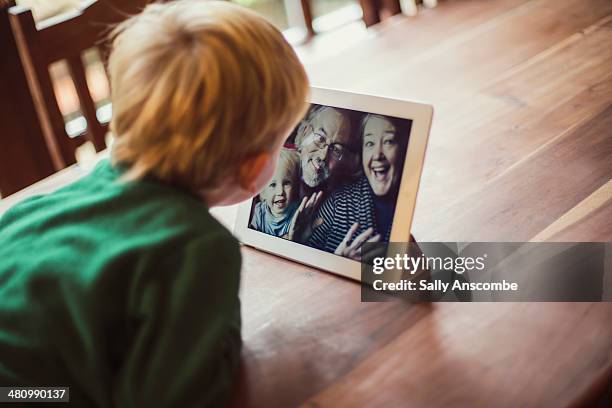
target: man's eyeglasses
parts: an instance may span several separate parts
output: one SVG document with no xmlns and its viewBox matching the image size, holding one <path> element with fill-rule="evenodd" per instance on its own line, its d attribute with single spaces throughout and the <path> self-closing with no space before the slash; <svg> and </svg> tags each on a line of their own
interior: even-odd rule
<svg viewBox="0 0 612 408">
<path fill-rule="evenodd" d="M 313 128 L 310 125 L 306 130 L 307 135 L 304 139 L 302 143 L 304 145 L 314 144 L 317 148 L 322 149 L 328 148 L 332 155 L 337 161 L 341 160 L 349 154 L 352 153 L 350 149 L 344 145 L 340 143 L 329 143 L 327 138 L 323 135 L 315 132 Z"/>
</svg>

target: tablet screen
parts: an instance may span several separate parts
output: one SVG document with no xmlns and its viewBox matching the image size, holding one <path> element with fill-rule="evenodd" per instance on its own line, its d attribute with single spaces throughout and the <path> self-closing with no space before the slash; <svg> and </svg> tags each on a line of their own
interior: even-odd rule
<svg viewBox="0 0 612 408">
<path fill-rule="evenodd" d="M 289 136 L 280 154 L 276 171 L 271 180 L 253 200 L 249 220 L 248 228 L 359 261 L 361 246 L 364 242 L 389 242 L 412 122 L 406 119 L 332 107 L 312 104 L 305 117 Z"/>
</svg>

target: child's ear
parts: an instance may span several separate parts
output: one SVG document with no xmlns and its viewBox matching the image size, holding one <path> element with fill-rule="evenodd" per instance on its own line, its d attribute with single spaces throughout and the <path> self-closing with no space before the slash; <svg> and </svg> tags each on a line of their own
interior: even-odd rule
<svg viewBox="0 0 612 408">
<path fill-rule="evenodd" d="M 249 191 L 254 194 L 258 193 L 257 189 L 258 189 L 257 181 L 264 171 L 272 158 L 270 154 L 266 152 L 263 152 L 250 157 L 245 160 L 240 167 L 238 176 L 240 185 L 244 190 Z"/>
</svg>

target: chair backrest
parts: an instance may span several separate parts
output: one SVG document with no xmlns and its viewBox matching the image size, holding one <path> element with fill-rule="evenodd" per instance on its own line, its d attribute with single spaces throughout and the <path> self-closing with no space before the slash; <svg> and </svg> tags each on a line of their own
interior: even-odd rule
<svg viewBox="0 0 612 408">
<path fill-rule="evenodd" d="M 56 170 L 61 169 L 75 162 L 75 150 L 85 137 L 92 142 L 98 152 L 106 147 L 105 136 L 108 130 L 108 123 L 101 123 L 96 116 L 96 107 L 88 87 L 81 53 L 92 48 L 98 48 L 103 59 L 107 58 L 109 45 L 106 39 L 113 26 L 143 9 L 152 0 L 88 0 L 77 10 L 43 21 L 37 27 L 30 9 L 19 6 L 12 7 L 9 11 L 11 24 L 41 126 Z M 86 132 L 80 137 L 70 138 L 66 130 L 63 116 L 57 101 L 49 71 L 50 64 L 65 60 L 76 90 L 82 112 L 87 124 Z"/>
<path fill-rule="evenodd" d="M 0 199 L 16 192 L 55 172 L 47 146 L 44 140 L 30 92 L 9 21 L 8 8 L 15 6 L 14 0 L 0 0 L 0 48 L 2 55 L 0 62 L 0 110 L 2 117 L 0 124 Z"/>
</svg>

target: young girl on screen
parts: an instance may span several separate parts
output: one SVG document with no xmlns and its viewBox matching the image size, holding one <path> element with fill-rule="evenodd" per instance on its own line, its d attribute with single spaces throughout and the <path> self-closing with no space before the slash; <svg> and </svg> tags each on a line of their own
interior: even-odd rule
<svg viewBox="0 0 612 408">
<path fill-rule="evenodd" d="M 280 237 L 285 237 L 289 231 L 290 224 L 294 214 L 299 204 L 298 198 L 299 182 L 299 154 L 294 150 L 283 148 L 280 153 L 278 165 L 274 175 L 268 184 L 259 195 L 260 201 L 255 206 L 253 217 L 250 226 L 254 229 L 272 235 Z"/>
</svg>

